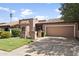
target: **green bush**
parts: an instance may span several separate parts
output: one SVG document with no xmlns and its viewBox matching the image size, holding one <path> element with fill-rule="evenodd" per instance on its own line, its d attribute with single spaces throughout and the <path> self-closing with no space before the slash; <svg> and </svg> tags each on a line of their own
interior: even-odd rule
<svg viewBox="0 0 79 59">
<path fill-rule="evenodd" d="M 44 35 L 47 36 L 48 35 L 47 32 L 44 32 Z"/>
<path fill-rule="evenodd" d="M 0 31 L 0 36 L 2 32 L 3 31 Z"/>
<path fill-rule="evenodd" d="M 0 28 L 0 32 L 3 31 L 5 30 Z"/>
<path fill-rule="evenodd" d="M 19 37 L 21 32 L 21 30 L 17 28 L 13 29 L 12 30 L 12 36 L 15 37 Z"/>
<path fill-rule="evenodd" d="M 6 31 L 2 31 L 0 35 L 0 38 L 10 38 L 11 36 L 10 32 Z"/>
</svg>

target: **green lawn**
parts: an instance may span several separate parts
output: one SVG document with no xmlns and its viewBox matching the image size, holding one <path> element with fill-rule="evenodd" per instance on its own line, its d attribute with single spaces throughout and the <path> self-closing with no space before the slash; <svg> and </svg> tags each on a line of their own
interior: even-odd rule
<svg viewBox="0 0 79 59">
<path fill-rule="evenodd" d="M 9 38 L 7 39 L 0 39 L 0 50 L 8 51 L 8 52 L 20 47 L 27 44 L 31 44 L 28 42 L 31 42 L 31 39 L 27 39 L 17 38 Z"/>
</svg>

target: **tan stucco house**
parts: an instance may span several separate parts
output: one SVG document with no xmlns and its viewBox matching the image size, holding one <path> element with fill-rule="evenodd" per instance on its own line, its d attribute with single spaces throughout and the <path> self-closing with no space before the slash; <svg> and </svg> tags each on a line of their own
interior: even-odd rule
<svg viewBox="0 0 79 59">
<path fill-rule="evenodd" d="M 45 33 L 47 36 L 58 36 L 56 37 L 60 36 L 63 37 L 74 38 L 79 37 L 79 21 L 72 21 L 72 22 L 60 20 L 54 21 L 53 20 L 51 21 L 47 20 L 49 21 L 42 20 L 32 19 L 26 19 L 24 20 L 20 20 L 20 24 L 19 22 L 20 26 L 20 28 L 24 29 L 23 30 L 22 34 L 21 35 L 25 37 L 27 37 L 27 36 L 37 39 L 35 38 L 40 37 L 44 36 Z M 24 24 L 24 22 L 25 22 L 25 23 Z M 23 23 L 23 24 L 22 25 L 22 23 Z"/>
<path fill-rule="evenodd" d="M 49 36 L 54 36 L 59 37 L 57 36 L 61 37 L 59 36 L 63 37 L 72 38 L 79 38 L 79 21 L 74 21 L 68 22 L 70 21 L 56 20 L 57 21 L 49 20 L 40 20 L 33 18 L 29 18 L 31 19 L 25 19 L 19 20 L 16 24 L 11 26 L 12 25 L 0 25 L 0 28 L 4 28 L 8 27 L 15 28 L 16 27 L 17 29 L 17 27 L 21 29 L 22 30 L 21 35 L 21 37 L 27 38 L 25 37 L 30 37 L 34 39 L 38 38 L 39 37 L 46 36 L 44 35 Z"/>
</svg>

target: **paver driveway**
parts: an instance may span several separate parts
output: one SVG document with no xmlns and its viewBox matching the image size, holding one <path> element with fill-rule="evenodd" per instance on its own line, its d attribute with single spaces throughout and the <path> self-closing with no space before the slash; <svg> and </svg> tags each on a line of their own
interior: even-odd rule
<svg viewBox="0 0 79 59">
<path fill-rule="evenodd" d="M 43 56 L 41 55 L 48 56 L 78 56 L 79 54 L 79 41 L 78 41 L 75 39 L 70 39 L 59 37 L 58 38 L 54 37 L 48 37 L 41 39 L 33 43 L 28 47 L 30 49 L 26 51 L 26 55 L 28 55 L 27 53 L 31 54 L 30 55 L 34 55 L 39 56 L 39 55 Z"/>
</svg>

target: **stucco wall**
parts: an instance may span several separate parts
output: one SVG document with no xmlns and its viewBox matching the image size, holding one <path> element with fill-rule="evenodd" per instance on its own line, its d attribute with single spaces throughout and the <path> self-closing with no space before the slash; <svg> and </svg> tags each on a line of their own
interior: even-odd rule
<svg viewBox="0 0 79 59">
<path fill-rule="evenodd" d="M 22 20 L 18 23 L 20 23 L 20 27 L 22 30 L 22 27 L 25 27 L 25 31 L 22 31 L 22 35 L 21 33 L 22 37 L 27 37 L 28 36 L 32 38 L 35 38 L 35 24 L 39 21 L 35 19 L 28 19 L 26 20 Z M 26 27 L 29 26 L 29 29 Z"/>
</svg>

